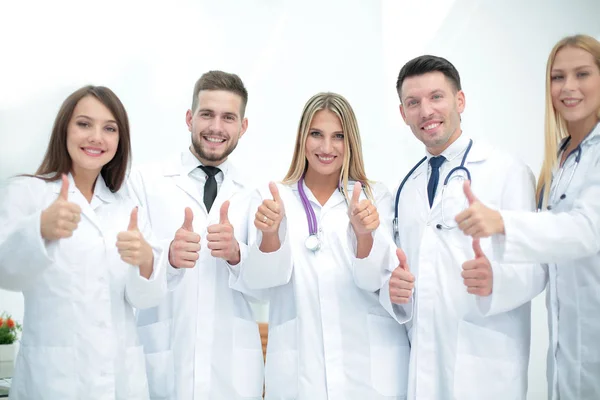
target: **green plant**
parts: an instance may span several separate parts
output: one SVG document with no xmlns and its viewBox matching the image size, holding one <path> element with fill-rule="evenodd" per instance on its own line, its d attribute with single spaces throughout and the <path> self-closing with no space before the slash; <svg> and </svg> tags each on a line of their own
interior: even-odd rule
<svg viewBox="0 0 600 400">
<path fill-rule="evenodd" d="M 0 345 L 11 344 L 15 342 L 18 338 L 18 334 L 22 329 L 21 325 L 15 322 L 10 315 L 6 313 L 2 313 L 0 316 Z"/>
</svg>

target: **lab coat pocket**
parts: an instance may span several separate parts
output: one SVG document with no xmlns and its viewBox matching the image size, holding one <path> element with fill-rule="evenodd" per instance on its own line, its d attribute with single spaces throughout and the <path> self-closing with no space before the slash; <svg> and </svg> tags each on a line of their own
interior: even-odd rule
<svg viewBox="0 0 600 400">
<path fill-rule="evenodd" d="M 454 376 L 454 398 L 465 400 L 487 400 L 524 399 L 526 395 L 526 386 L 527 358 L 519 352 L 519 345 L 516 341 L 506 334 L 497 330 L 462 320 L 459 324 L 456 362 Z"/>
<path fill-rule="evenodd" d="M 371 379 L 373 387 L 376 391 L 385 396 L 394 396 L 394 397 L 406 395 L 407 390 L 408 372 L 408 366 L 410 353 L 410 349 L 405 328 L 391 317 L 373 314 L 368 314 L 368 325 L 371 359 Z"/>
<path fill-rule="evenodd" d="M 21 345 L 19 352 L 10 394 L 12 399 L 19 400 L 35 399 L 40 400 L 77 400 L 77 374 L 74 361 L 74 350 L 70 347 L 51 347 L 25 346 Z"/>
<path fill-rule="evenodd" d="M 174 369 L 173 354 L 171 350 L 154 353 L 145 354 L 148 385 L 151 398 L 167 399 L 174 396 L 175 383 L 174 380 Z"/>
<path fill-rule="evenodd" d="M 257 322 L 239 318 L 234 318 L 234 349 L 233 372 L 233 380 L 236 390 L 241 397 L 248 398 L 253 398 L 260 399 L 262 395 L 264 363 L 261 342 Z"/>
<path fill-rule="evenodd" d="M 148 386 L 146 372 L 146 366 L 145 358 L 142 346 L 134 346 L 126 348 L 124 370 L 121 376 L 117 377 L 117 384 L 121 384 L 123 386 L 117 390 L 118 395 L 117 400 L 145 400 L 149 398 Z"/>
<path fill-rule="evenodd" d="M 298 365 L 297 342 L 297 320 L 296 318 L 274 327 L 269 330 L 269 338 L 267 350 L 265 376 L 266 374 L 266 399 L 281 400 L 296 399 L 298 395 Z"/>
</svg>

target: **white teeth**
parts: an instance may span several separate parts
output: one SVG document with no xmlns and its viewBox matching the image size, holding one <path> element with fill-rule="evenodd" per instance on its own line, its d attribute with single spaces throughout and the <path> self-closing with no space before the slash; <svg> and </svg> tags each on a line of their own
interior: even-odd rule
<svg viewBox="0 0 600 400">
<path fill-rule="evenodd" d="M 335 158 L 333 157 L 326 157 L 318 156 L 320 160 L 325 161 L 331 161 Z"/>
<path fill-rule="evenodd" d="M 209 137 L 205 137 L 207 141 L 208 140 L 210 142 L 216 143 L 220 143 L 224 142 L 224 139 Z"/>
<path fill-rule="evenodd" d="M 101 151 L 99 150 L 88 149 L 84 149 L 87 153 L 96 154 L 101 154 Z"/>
<path fill-rule="evenodd" d="M 426 130 L 434 129 L 435 128 L 439 126 L 441 124 L 439 123 L 433 123 L 428 125 L 427 125 L 423 128 Z"/>
<path fill-rule="evenodd" d="M 579 103 L 581 101 L 579 100 L 563 100 L 563 103 L 568 106 L 575 105 Z"/>
</svg>

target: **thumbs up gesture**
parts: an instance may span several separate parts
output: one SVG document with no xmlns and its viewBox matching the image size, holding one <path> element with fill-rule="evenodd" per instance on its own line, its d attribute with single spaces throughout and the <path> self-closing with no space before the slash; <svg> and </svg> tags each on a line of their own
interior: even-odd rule
<svg viewBox="0 0 600 400">
<path fill-rule="evenodd" d="M 370 200 L 364 199 L 359 202 L 360 194 L 362 190 L 362 185 L 360 182 L 356 182 L 354 186 L 351 200 L 349 206 L 349 211 L 350 222 L 357 237 L 358 236 L 368 234 L 374 231 L 380 225 L 379 215 L 377 209 Z"/>
<path fill-rule="evenodd" d="M 130 221 L 127 230 L 120 232 L 117 236 L 116 246 L 123 261 L 129 264 L 140 267 L 140 269 L 150 269 L 151 272 L 154 259 L 152 248 L 146 241 L 138 228 L 138 209 L 137 207 L 132 210 L 130 217 Z"/>
<path fill-rule="evenodd" d="M 169 249 L 169 261 L 172 266 L 176 268 L 193 268 L 199 257 L 200 245 L 200 235 L 194 232 L 193 227 L 193 211 L 189 208 L 185 208 L 185 213 L 184 222 L 181 228 L 176 231 L 174 239 L 171 243 Z"/>
<path fill-rule="evenodd" d="M 271 193 L 272 199 L 265 199 L 259 207 L 255 215 L 255 219 L 254 223 L 257 229 L 263 232 L 263 235 L 277 235 L 279 231 L 279 227 L 285 215 L 282 199 L 281 198 L 277 186 L 274 182 L 269 182 L 269 188 Z"/>
<path fill-rule="evenodd" d="M 466 261 L 462 266 L 463 270 L 461 274 L 464 283 L 467 288 L 468 293 L 480 296 L 488 296 L 492 293 L 493 285 L 493 271 L 490 263 L 481 248 L 480 243 L 480 239 L 473 239 L 473 248 L 475 256 L 473 260 Z"/>
<path fill-rule="evenodd" d="M 228 218 L 228 213 L 230 202 L 225 200 L 220 209 L 220 219 L 218 224 L 213 224 L 208 227 L 208 236 L 207 234 L 208 247 L 211 251 L 211 255 L 225 260 L 232 265 L 237 265 L 240 261 L 240 253 L 239 244 L 234 236 L 234 229 Z"/>
<path fill-rule="evenodd" d="M 469 181 L 465 181 L 463 189 L 469 203 L 469 207 L 465 210 L 458 214 L 455 218 L 459 228 L 464 234 L 472 237 L 475 239 L 484 237 L 488 237 L 495 234 L 504 234 L 504 222 L 500 213 L 482 204 L 472 192 Z"/>
<path fill-rule="evenodd" d="M 390 279 L 389 288 L 390 299 L 392 303 L 399 304 L 407 304 L 410 300 L 414 286 L 415 279 L 413 274 L 410 272 L 406 256 L 402 249 L 397 248 L 396 253 L 399 263 L 398 267 L 393 271 Z"/>
<path fill-rule="evenodd" d="M 81 208 L 76 204 L 68 201 L 68 194 L 69 182 L 67 176 L 62 174 L 62 184 L 59 196 L 52 204 L 41 213 L 41 234 L 44 239 L 49 240 L 56 240 L 71 237 L 81 218 Z"/>
</svg>

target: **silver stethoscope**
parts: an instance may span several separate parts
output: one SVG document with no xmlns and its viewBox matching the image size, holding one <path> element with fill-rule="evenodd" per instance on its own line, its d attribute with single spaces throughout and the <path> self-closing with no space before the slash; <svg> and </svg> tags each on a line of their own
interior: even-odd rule
<svg viewBox="0 0 600 400">
<path fill-rule="evenodd" d="M 555 190 L 551 190 L 549 202 L 547 206 L 547 210 L 551 210 L 567 197 L 566 192 L 570 185 L 581 160 L 582 152 L 581 145 L 579 145 L 568 154 L 559 171 L 556 181 Z M 569 178 L 562 194 L 556 198 L 556 193 L 560 187 L 560 183 L 562 179 L 566 163 L 566 161 L 574 154 L 576 154 L 575 159 L 575 163 L 571 170 Z M 542 187 L 537 205 L 538 211 L 541 211 L 543 206 L 543 196 L 545 187 Z M 559 156 L 566 148 L 571 139 L 570 136 L 560 147 L 558 154 Z"/>
<path fill-rule="evenodd" d="M 309 234 L 305 241 L 305 245 L 308 250 L 315 252 L 321 248 L 321 242 L 318 236 L 318 225 L 316 216 L 314 211 L 303 188 L 304 176 L 302 176 L 298 182 L 297 186 L 301 201 L 303 205 L 307 218 Z M 338 185 L 338 189 L 343 196 L 347 206 L 348 206 L 348 202 L 340 181 Z"/>
<path fill-rule="evenodd" d="M 456 225 L 452 225 L 446 222 L 444 210 L 444 201 L 446 189 L 453 175 L 460 171 L 464 172 L 468 180 L 471 181 L 471 176 L 469 170 L 464 166 L 468 155 L 471 149 L 473 143 L 473 139 L 470 139 L 460 165 L 454 168 L 449 172 L 444 180 L 442 191 L 442 200 L 441 207 L 442 221 L 436 225 L 436 229 L 448 229 L 448 230 L 456 228 Z M 402 181 L 396 193 L 394 211 L 395 211 L 393 223 L 394 237 L 397 245 L 399 242 L 398 210 L 399 201 L 402 189 L 409 178 L 421 164 L 427 160 L 427 157 L 424 157 L 412 168 Z"/>
</svg>

